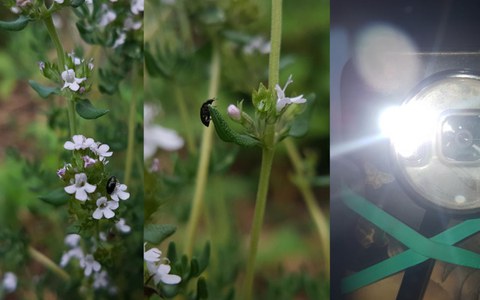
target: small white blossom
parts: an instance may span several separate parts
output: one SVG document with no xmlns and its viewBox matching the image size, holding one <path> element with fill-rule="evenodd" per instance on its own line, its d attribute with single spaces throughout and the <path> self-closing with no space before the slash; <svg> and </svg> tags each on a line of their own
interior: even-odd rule
<svg viewBox="0 0 480 300">
<path fill-rule="evenodd" d="M 129 16 L 124 20 L 123 29 L 126 31 L 133 30 L 137 30 L 141 28 L 142 24 L 142 22 L 140 21 L 135 22 L 132 17 L 133 16 Z"/>
<path fill-rule="evenodd" d="M 153 118 L 157 113 L 157 109 L 153 105 L 145 104 L 144 107 L 144 158 L 145 160 L 153 156 L 159 147 L 160 148 L 169 151 L 174 151 L 179 149 L 183 147 L 184 141 L 174 130 L 168 129 L 158 125 L 152 124 Z"/>
<path fill-rule="evenodd" d="M 80 247 L 76 247 L 74 248 L 73 248 L 64 253 L 61 258 L 60 265 L 61 267 L 65 267 L 72 258 L 76 258 L 79 262 L 80 261 L 84 258 L 84 254 L 82 249 Z"/>
<path fill-rule="evenodd" d="M 92 215 L 94 219 L 100 219 L 103 217 L 109 219 L 115 216 L 115 213 L 112 211 L 119 207 L 119 203 L 116 201 L 108 201 L 106 197 L 100 197 L 96 202 L 97 208 Z"/>
<path fill-rule="evenodd" d="M 132 13 L 136 15 L 144 11 L 144 0 L 132 0 L 131 5 L 131 9 Z"/>
<path fill-rule="evenodd" d="M 78 234 L 69 234 L 65 236 L 64 243 L 72 248 L 78 246 L 79 243 L 81 239 L 81 236 Z"/>
<path fill-rule="evenodd" d="M 113 200 L 118 201 L 121 199 L 122 200 L 126 200 L 130 197 L 130 193 L 126 192 L 127 188 L 128 187 L 124 184 L 121 184 L 117 183 L 114 190 L 110 195 Z"/>
<path fill-rule="evenodd" d="M 64 147 L 67 150 L 77 150 L 90 148 L 94 143 L 94 140 L 91 138 L 86 138 L 85 136 L 81 135 L 74 135 L 72 138 L 73 142 L 69 141 L 65 142 Z"/>
<path fill-rule="evenodd" d="M 106 4 L 102 4 L 101 11 L 102 13 L 101 18 L 98 24 L 98 26 L 102 28 L 106 26 L 115 20 L 117 16 L 115 12 L 115 11 L 112 10 L 108 8 L 108 7 Z"/>
<path fill-rule="evenodd" d="M 70 53 L 68 53 L 68 56 L 73 60 L 71 61 L 75 64 L 73 65 L 79 65 L 85 60 L 78 58 L 80 57 L 76 57 L 74 52 L 73 51 Z"/>
<path fill-rule="evenodd" d="M 270 41 L 265 40 L 265 38 L 261 36 L 257 36 L 250 40 L 250 42 L 244 46 L 243 51 L 246 54 L 251 54 L 255 51 L 257 51 L 263 54 L 267 54 L 270 53 Z"/>
<path fill-rule="evenodd" d="M 73 69 L 69 69 L 62 72 L 61 76 L 65 83 L 62 89 L 64 89 L 67 87 L 71 89 L 73 91 L 78 91 L 80 87 L 79 84 L 86 80 L 86 78 L 76 78 L 75 72 Z"/>
<path fill-rule="evenodd" d="M 19 7 L 15 6 L 14 6 L 10 8 L 10 11 L 15 14 L 19 14 L 21 11 Z"/>
<path fill-rule="evenodd" d="M 126 40 L 126 33 L 124 32 L 120 32 L 119 35 L 115 41 L 112 47 L 115 48 L 116 48 L 124 44 Z"/>
<path fill-rule="evenodd" d="M 127 233 L 131 231 L 131 227 L 127 224 L 124 218 L 120 218 L 120 219 L 115 225 L 115 226 L 117 229 L 119 231 L 123 233 Z"/>
<path fill-rule="evenodd" d="M 100 271 L 101 267 L 100 263 L 96 261 L 95 260 L 93 256 L 94 255 L 89 254 L 84 257 L 84 258 L 80 260 L 80 265 L 83 269 L 84 267 L 84 275 L 88 277 L 92 274 L 92 271 L 96 272 Z"/>
<path fill-rule="evenodd" d="M 239 121 L 241 118 L 241 114 L 240 109 L 236 106 L 232 104 L 230 104 L 227 109 L 227 112 L 230 117 L 235 120 Z"/>
<path fill-rule="evenodd" d="M 39 61 L 38 64 L 40 71 L 41 71 L 43 72 L 45 68 L 45 62 L 41 61 Z"/>
<path fill-rule="evenodd" d="M 111 148 L 107 144 L 93 143 L 90 147 L 91 150 L 99 156 L 100 161 L 103 161 L 105 157 L 111 157 L 113 153 L 113 152 L 108 150 Z"/>
<path fill-rule="evenodd" d="M 56 2 L 60 4 L 63 4 L 64 2 L 64 0 L 53 0 Z"/>
<path fill-rule="evenodd" d="M 146 243 L 144 243 L 144 260 L 147 262 L 156 262 L 160 261 L 160 259 L 162 252 L 157 248 L 152 248 L 146 251 L 145 252 Z"/>
<path fill-rule="evenodd" d="M 92 57 L 89 61 L 88 66 L 89 70 L 93 70 L 94 66 L 93 59 Z"/>
<path fill-rule="evenodd" d="M 60 168 L 57 172 L 57 176 L 60 178 L 63 178 L 66 173 L 67 169 L 72 166 L 70 165 L 72 164 L 65 164 L 64 167 Z"/>
<path fill-rule="evenodd" d="M 75 174 L 75 181 L 76 182 L 71 185 L 64 188 L 65 191 L 69 194 L 75 194 L 75 198 L 81 201 L 85 201 L 89 198 L 88 197 L 87 193 L 92 193 L 96 190 L 96 186 L 92 185 L 87 182 L 87 177 L 85 173 L 78 173 L 80 174 Z"/>
<path fill-rule="evenodd" d="M 96 289 L 98 289 L 108 287 L 108 275 L 106 271 L 104 269 L 103 271 L 95 273 L 94 276 L 93 288 Z"/>
<path fill-rule="evenodd" d="M 283 89 L 282 90 L 278 84 L 276 84 L 275 89 L 277 93 L 277 101 L 276 108 L 277 112 L 279 112 L 287 105 L 293 103 L 301 104 L 306 102 L 306 99 L 301 95 L 293 98 L 287 97 L 285 97 L 285 91 L 288 85 L 293 82 L 292 77 L 292 75 L 290 75 Z"/>
<path fill-rule="evenodd" d="M 92 158 L 87 155 L 86 155 L 82 157 L 84 161 L 84 168 L 86 168 L 93 165 L 98 161 Z"/>
<path fill-rule="evenodd" d="M 8 293 L 15 291 L 17 286 L 17 278 L 15 274 L 11 272 L 6 272 L 4 275 L 3 282 L 2 280 L 3 289 Z"/>
<path fill-rule="evenodd" d="M 153 263 L 147 263 L 147 267 L 149 272 L 153 277 L 155 284 L 157 284 L 161 281 L 166 284 L 177 284 L 181 281 L 181 277 L 177 275 L 171 274 L 169 274 L 171 268 L 168 264 L 163 264 L 157 265 Z"/>
</svg>

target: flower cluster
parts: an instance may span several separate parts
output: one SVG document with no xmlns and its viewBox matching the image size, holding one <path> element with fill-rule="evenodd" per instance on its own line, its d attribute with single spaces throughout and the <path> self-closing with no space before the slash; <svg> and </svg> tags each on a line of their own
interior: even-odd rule
<svg viewBox="0 0 480 300">
<path fill-rule="evenodd" d="M 181 277 L 173 274 L 169 274 L 171 269 L 170 265 L 168 265 L 168 259 L 161 258 L 162 252 L 157 248 L 152 248 L 146 251 L 145 250 L 146 243 L 144 243 L 144 258 L 149 276 L 153 277 L 155 285 L 161 282 L 168 284 L 177 284 L 181 281 Z"/>
<path fill-rule="evenodd" d="M 73 151 L 73 158 L 71 163 L 65 163 L 63 167 L 58 170 L 57 175 L 67 184 L 64 188 L 65 192 L 74 196 L 74 199 L 80 201 L 84 209 L 88 211 L 91 217 L 98 220 L 103 218 L 110 219 L 115 216 L 115 212 L 119 207 L 120 200 L 126 200 L 130 197 L 125 184 L 121 184 L 114 176 L 107 176 L 105 168 L 112 153 L 109 146 L 93 140 L 82 135 L 74 135 L 71 141 L 65 142 L 64 147 L 67 150 Z"/>
<path fill-rule="evenodd" d="M 86 253 L 83 249 L 81 243 L 81 236 L 77 234 L 68 234 L 65 238 L 64 243 L 69 249 L 61 256 L 60 266 L 64 268 L 72 261 L 77 261 L 78 265 L 83 271 L 85 277 L 93 278 L 92 285 L 94 289 L 108 288 L 110 292 L 115 292 L 116 289 L 109 283 L 109 279 L 107 271 L 103 269 L 99 261 L 95 260 L 94 254 L 97 246 L 93 246 L 90 253 Z"/>
</svg>

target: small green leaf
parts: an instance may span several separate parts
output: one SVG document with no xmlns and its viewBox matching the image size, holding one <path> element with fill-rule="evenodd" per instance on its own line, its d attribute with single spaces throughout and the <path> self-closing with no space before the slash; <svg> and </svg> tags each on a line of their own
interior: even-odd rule
<svg viewBox="0 0 480 300">
<path fill-rule="evenodd" d="M 13 21 L 0 21 L 0 28 L 3 29 L 11 31 L 19 31 L 25 28 L 27 25 L 31 20 L 31 19 L 25 16 L 21 15 L 15 20 Z"/>
<path fill-rule="evenodd" d="M 100 117 L 109 112 L 109 110 L 107 109 L 98 109 L 94 107 L 88 99 L 78 99 L 77 98 L 75 107 L 77 112 L 82 118 L 87 119 L 96 119 Z"/>
<path fill-rule="evenodd" d="M 206 281 L 203 277 L 200 277 L 198 281 L 197 282 L 197 299 L 208 299 L 208 291 Z"/>
<path fill-rule="evenodd" d="M 32 88 L 37 92 L 40 97 L 45 98 L 52 94 L 59 94 L 60 92 L 59 88 L 49 87 L 44 86 L 40 84 L 33 80 L 29 80 L 29 83 Z"/>
<path fill-rule="evenodd" d="M 203 272 L 207 267 L 209 263 L 210 253 L 210 244 L 211 243 L 207 242 L 198 260 L 199 266 L 198 264 L 199 270 L 199 274 Z"/>
<path fill-rule="evenodd" d="M 39 199 L 47 203 L 57 206 L 63 205 L 67 203 L 70 197 L 64 190 L 63 188 L 59 188 L 54 190 L 47 194 L 42 196 L 39 196 Z"/>
<path fill-rule="evenodd" d="M 76 8 L 77 7 L 78 7 L 84 3 L 86 1 L 84 0 L 72 0 L 70 4 L 71 6 Z"/>
<path fill-rule="evenodd" d="M 168 248 L 167 253 L 167 257 L 171 263 L 175 263 L 177 260 L 177 255 L 176 246 L 174 242 L 170 242 Z"/>
<path fill-rule="evenodd" d="M 174 225 L 166 224 L 148 224 L 144 229 L 144 240 L 153 244 L 158 244 L 170 236 L 176 231 L 176 227 Z"/>
<path fill-rule="evenodd" d="M 216 108 L 212 105 L 208 105 L 209 110 L 212 120 L 215 125 L 215 129 L 218 135 L 223 141 L 228 142 L 232 142 L 237 144 L 241 146 L 251 147 L 252 146 L 260 146 L 261 142 L 257 139 L 249 135 L 237 133 L 236 131 L 232 130 L 227 122 Z"/>
<path fill-rule="evenodd" d="M 196 258 L 192 258 L 190 266 L 190 276 L 193 277 L 191 278 L 196 277 L 201 274 L 199 267 L 199 264 L 197 259 Z"/>
</svg>

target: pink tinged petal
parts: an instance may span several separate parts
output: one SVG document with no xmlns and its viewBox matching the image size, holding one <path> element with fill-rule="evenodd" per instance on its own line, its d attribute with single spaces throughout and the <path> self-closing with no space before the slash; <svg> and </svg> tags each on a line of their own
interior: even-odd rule
<svg viewBox="0 0 480 300">
<path fill-rule="evenodd" d="M 73 142 L 69 141 L 68 141 L 66 143 L 65 141 L 64 148 L 67 150 L 74 150 L 75 148 L 75 144 Z"/>
<path fill-rule="evenodd" d="M 116 201 L 108 201 L 107 204 L 108 208 L 112 210 L 114 210 L 118 208 L 119 207 L 119 203 Z"/>
<path fill-rule="evenodd" d="M 72 91 L 78 91 L 80 87 L 78 84 L 79 83 L 74 82 L 72 83 L 68 86 Z"/>
<path fill-rule="evenodd" d="M 160 261 L 160 259 L 162 252 L 157 248 L 152 248 L 145 252 L 144 253 L 144 260 L 146 261 L 153 262 Z"/>
<path fill-rule="evenodd" d="M 96 190 L 96 185 L 92 185 L 86 182 L 84 186 L 84 189 L 87 191 L 85 192 L 92 193 Z"/>
<path fill-rule="evenodd" d="M 239 109 L 239 108 L 232 104 L 230 104 L 227 109 L 228 114 L 232 119 L 236 120 L 240 120 L 241 118 L 241 113 Z"/>
</svg>

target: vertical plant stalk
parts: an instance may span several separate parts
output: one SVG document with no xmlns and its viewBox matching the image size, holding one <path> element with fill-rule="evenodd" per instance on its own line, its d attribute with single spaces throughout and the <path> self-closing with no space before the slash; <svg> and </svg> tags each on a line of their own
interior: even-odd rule
<svg viewBox="0 0 480 300">
<path fill-rule="evenodd" d="M 138 87 L 141 86 L 143 87 L 143 84 L 138 84 L 141 78 L 143 83 L 143 76 L 138 76 L 138 69 L 135 64 L 132 72 L 132 76 L 134 77 L 135 84 L 132 90 L 132 95 L 130 98 L 130 109 L 128 123 L 128 135 L 127 140 L 128 140 L 126 156 L 125 169 L 125 183 L 128 187 L 131 177 L 134 153 L 135 127 L 136 105 L 138 96 Z"/>
<path fill-rule="evenodd" d="M 193 133 L 189 126 L 188 126 L 190 118 L 182 91 L 179 85 L 175 80 L 173 84 L 175 92 L 175 97 L 178 107 L 180 114 L 181 119 L 185 129 L 185 132 L 187 147 L 190 154 L 196 154 L 196 150 Z"/>
<path fill-rule="evenodd" d="M 35 249 L 31 247 L 28 247 L 28 252 L 32 259 L 33 259 L 38 262 L 49 270 L 56 274 L 63 279 L 63 280 L 68 281 L 70 280 L 70 276 L 63 269 L 58 266 L 49 258 Z"/>
<path fill-rule="evenodd" d="M 59 73 L 65 66 L 66 59 L 65 56 L 65 52 L 58 36 L 55 26 L 54 26 L 52 17 L 53 16 L 49 15 L 43 19 L 44 24 L 46 27 L 50 37 L 55 47 L 57 53 Z M 67 112 L 69 123 L 69 131 L 71 137 L 77 132 L 76 128 L 75 115 L 74 99 L 70 97 L 67 101 Z"/>
<path fill-rule="evenodd" d="M 321 242 L 323 262 L 325 275 L 330 278 L 330 246 L 329 224 L 325 215 L 320 208 L 311 188 L 309 184 L 308 179 L 305 175 L 305 171 L 303 165 L 301 157 L 295 145 L 292 140 L 289 138 L 284 141 L 287 152 L 295 170 L 295 178 L 294 182 L 300 191 L 307 206 L 307 208 L 313 220 Z"/>
<path fill-rule="evenodd" d="M 251 300 L 253 296 L 253 287 L 255 268 L 255 264 L 260 234 L 263 222 L 265 211 L 269 183 L 275 148 L 275 125 L 269 117 L 265 129 L 263 141 L 262 160 L 253 221 L 250 237 L 250 243 L 245 275 L 243 292 L 245 293 L 242 299 Z M 282 23 L 282 0 L 272 0 L 271 27 L 271 35 L 270 39 L 271 45 L 271 50 L 269 58 L 269 75 L 268 88 L 272 92 L 279 79 L 279 69 Z M 274 102 L 271 107 L 275 107 Z"/>
<path fill-rule="evenodd" d="M 187 228 L 185 248 L 185 251 L 188 256 L 191 256 L 193 252 L 193 245 L 194 243 L 196 230 L 199 222 L 205 191 L 208 175 L 208 171 L 210 156 L 213 140 L 213 126 L 204 128 L 200 153 L 199 166 L 197 170 L 196 178 L 196 182 L 191 211 Z M 210 70 L 210 81 L 208 94 L 208 98 L 214 98 L 218 92 L 220 77 L 220 66 L 221 64 L 218 44 L 215 40 L 213 44 L 212 60 Z"/>
</svg>

